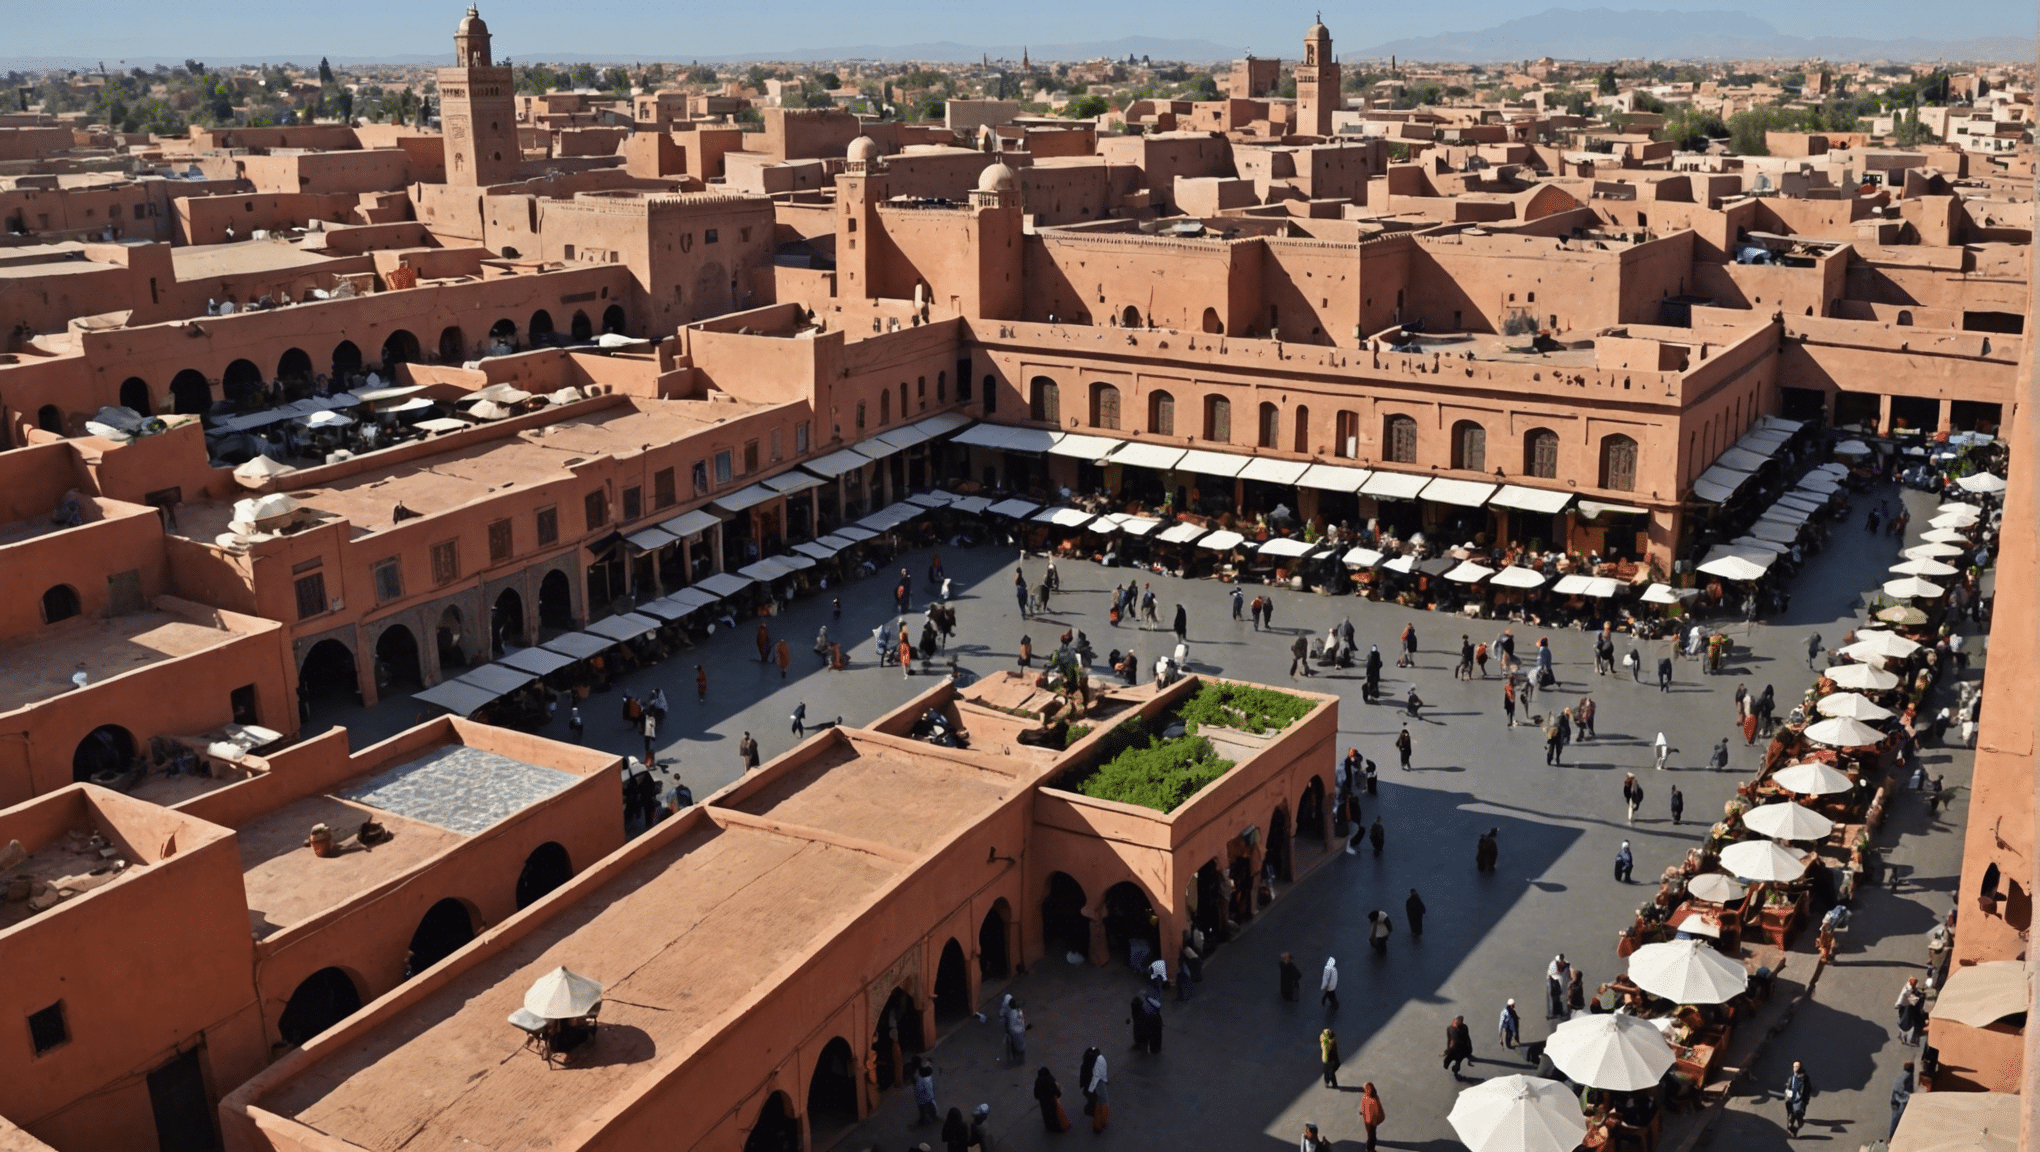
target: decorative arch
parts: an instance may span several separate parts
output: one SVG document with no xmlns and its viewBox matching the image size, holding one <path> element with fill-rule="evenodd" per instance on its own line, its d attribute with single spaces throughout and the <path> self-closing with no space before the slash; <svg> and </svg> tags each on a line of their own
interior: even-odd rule
<svg viewBox="0 0 2040 1152">
<path fill-rule="evenodd" d="M 63 418 L 62 410 L 53 404 L 41 406 L 38 410 L 37 417 L 37 426 L 43 431 L 58 435 L 64 435 Z"/>
<path fill-rule="evenodd" d="M 1065 872 L 1050 872 L 1041 905 L 1042 942 L 1050 955 L 1068 951 L 1089 956 L 1092 925 L 1085 911 L 1088 898 L 1081 884 Z"/>
<path fill-rule="evenodd" d="M 359 698 L 359 678 L 354 654 L 342 640 L 330 637 L 313 644 L 300 663 L 299 694 L 306 704 L 355 700 Z"/>
<path fill-rule="evenodd" d="M 526 640 L 526 621 L 522 594 L 517 587 L 505 587 L 499 592 L 491 611 L 491 654 L 501 651 L 506 643 L 513 642 L 521 644 Z"/>
<path fill-rule="evenodd" d="M 1156 906 L 1150 894 L 1135 880 L 1123 880 L 1106 889 L 1101 899 L 1102 921 L 1107 949 L 1114 959 L 1143 966 L 1160 954 L 1161 943 L 1156 925 Z"/>
<path fill-rule="evenodd" d="M 50 624 L 79 615 L 81 611 L 80 596 L 74 587 L 61 583 L 48 588 L 41 596 L 41 609 L 44 624 Z"/>
<path fill-rule="evenodd" d="M 1137 306 L 1128 305 L 1121 311 L 1121 327 L 1132 328 L 1144 327 L 1141 321 L 1141 314 Z"/>
<path fill-rule="evenodd" d="M 279 358 L 276 370 L 276 379 L 287 385 L 307 386 L 311 384 L 315 373 L 314 364 L 309 354 L 300 348 L 293 347 L 286 350 Z"/>
<path fill-rule="evenodd" d="M 1148 431 L 1152 434 L 1162 436 L 1175 436 L 1175 400 L 1172 394 L 1165 390 L 1156 390 L 1149 395 Z"/>
<path fill-rule="evenodd" d="M 571 580 L 563 570 L 554 567 L 541 579 L 538 601 L 541 628 L 570 630 L 575 626 Z"/>
<path fill-rule="evenodd" d="M 1121 427 L 1121 394 L 1119 389 L 1110 383 L 1094 382 L 1090 387 L 1090 423 L 1093 427 L 1116 430 Z"/>
<path fill-rule="evenodd" d="M 154 412 L 149 385 L 141 377 L 128 377 L 120 386 L 118 397 L 120 405 L 130 409 L 143 416 L 150 416 Z"/>
<path fill-rule="evenodd" d="M 1411 416 L 1400 414 L 1392 414 L 1385 417 L 1383 422 L 1382 445 L 1383 460 L 1395 463 L 1414 464 L 1417 460 L 1418 429 L 1416 420 Z"/>
<path fill-rule="evenodd" d="M 410 941 L 405 970 L 406 979 L 421 973 L 459 950 L 475 938 L 475 923 L 467 904 L 457 898 L 447 897 L 433 904 L 422 916 Z"/>
<path fill-rule="evenodd" d="M 1030 382 L 1030 420 L 1060 425 L 1059 385 L 1052 379 L 1044 376 L 1036 376 Z"/>
<path fill-rule="evenodd" d="M 342 968 L 329 966 L 313 973 L 300 982 L 291 995 L 278 1019 L 278 1031 L 285 1044 L 295 1047 L 300 1046 L 339 1023 L 360 1009 L 363 1003 L 357 980 Z"/>
<path fill-rule="evenodd" d="M 860 1119 L 860 1096 L 856 1077 L 854 1053 L 848 1041 L 840 1035 L 831 1038 L 822 1048 L 809 1079 L 806 1110 L 812 1146 L 825 1147 L 835 1135 Z"/>
<path fill-rule="evenodd" d="M 415 691 L 422 686 L 422 665 L 417 641 L 410 628 L 403 623 L 392 623 L 383 629 L 377 640 L 375 651 L 379 695 L 386 690 L 403 691 Z"/>
<path fill-rule="evenodd" d="M 602 317 L 602 333 L 609 334 L 627 335 L 628 318 L 625 311 L 620 304 L 611 304 L 604 311 Z"/>
<path fill-rule="evenodd" d="M 136 740 L 126 728 L 116 725 L 103 725 L 89 732 L 74 749 L 73 776 L 75 782 L 89 782 L 99 779 L 115 778 L 128 771 L 136 755 Z"/>
<path fill-rule="evenodd" d="M 540 309 L 533 313 L 527 325 L 527 331 L 530 344 L 536 346 L 550 342 L 555 334 L 554 322 L 548 311 Z"/>
<path fill-rule="evenodd" d="M 527 856 L 516 882 L 515 891 L 515 906 L 520 910 L 534 903 L 572 878 L 573 870 L 567 849 L 555 841 L 548 841 L 539 845 Z"/>
<path fill-rule="evenodd" d="M 398 363 L 418 363 L 422 359 L 420 342 L 416 336 L 407 329 L 399 328 L 388 335 L 381 349 L 381 361 L 386 368 L 393 369 Z"/>
<path fill-rule="evenodd" d="M 1275 403 L 1263 401 L 1259 404 L 1258 410 L 1256 447 L 1272 450 L 1279 448 L 1280 426 L 1280 409 Z"/>
<path fill-rule="evenodd" d="M 766 1100 L 745 1141 L 744 1152 L 803 1152 L 801 1127 L 785 1092 L 775 1091 Z"/>
<path fill-rule="evenodd" d="M 980 980 L 1004 979 L 1012 974 L 1012 913 L 1010 904 L 1003 898 L 998 898 L 981 922 L 978 938 Z"/>
<path fill-rule="evenodd" d="M 584 343 L 593 339 L 594 333 L 592 321 L 584 310 L 576 310 L 570 319 L 570 338 L 573 343 Z"/>
<path fill-rule="evenodd" d="M 972 1005 L 971 984 L 966 957 L 959 941 L 952 936 L 945 943 L 941 951 L 932 988 L 932 999 L 938 1021 L 952 1021 L 970 1013 Z"/>
<path fill-rule="evenodd" d="M 1524 455 L 1522 471 L 1527 476 L 1554 480 L 1557 476 L 1560 440 L 1558 434 L 1551 429 L 1539 427 L 1527 431 L 1524 436 Z"/>
<path fill-rule="evenodd" d="M 258 366 L 248 359 L 236 359 L 228 365 L 222 377 L 222 396 L 232 404 L 245 404 L 262 392 L 264 384 L 262 374 Z"/>
<path fill-rule="evenodd" d="M 457 325 L 449 325 L 442 329 L 438 339 L 438 360 L 444 364 L 460 364 L 466 360 L 466 345 L 464 331 Z"/>
<path fill-rule="evenodd" d="M 173 414 L 204 414 L 210 409 L 212 402 L 211 385 L 203 373 L 195 369 L 184 369 L 177 373 L 170 385 Z"/>
<path fill-rule="evenodd" d="M 514 321 L 506 317 L 494 322 L 488 333 L 488 351 L 495 353 L 499 345 L 515 351 L 518 338 L 518 328 Z"/>
<path fill-rule="evenodd" d="M 1454 424 L 1452 430 L 1452 467 L 1459 470 L 1486 471 L 1486 431 L 1483 425 L 1474 420 L 1461 420 Z"/>
<path fill-rule="evenodd" d="M 1636 484 L 1636 473 L 1638 458 L 1638 442 L 1630 437 L 1619 433 L 1605 436 L 1601 442 L 1600 463 L 1600 488 L 1619 491 L 1634 491 Z"/>
</svg>

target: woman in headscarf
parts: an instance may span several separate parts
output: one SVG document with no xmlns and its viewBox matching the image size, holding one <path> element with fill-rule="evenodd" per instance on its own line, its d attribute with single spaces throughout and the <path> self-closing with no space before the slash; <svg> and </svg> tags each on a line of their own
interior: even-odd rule
<svg viewBox="0 0 2040 1152">
<path fill-rule="evenodd" d="M 946 1152 L 968 1152 L 970 1141 L 970 1128 L 959 1107 L 952 1107 L 948 1111 L 941 1130 L 941 1138 L 944 1143 Z"/>
<path fill-rule="evenodd" d="M 1045 1130 L 1051 1133 L 1058 1133 L 1069 1128 L 1069 1121 L 1060 1100 L 1062 1094 L 1059 1084 L 1047 1066 L 1041 1066 L 1038 1071 L 1032 1092 L 1038 1104 Z"/>
</svg>

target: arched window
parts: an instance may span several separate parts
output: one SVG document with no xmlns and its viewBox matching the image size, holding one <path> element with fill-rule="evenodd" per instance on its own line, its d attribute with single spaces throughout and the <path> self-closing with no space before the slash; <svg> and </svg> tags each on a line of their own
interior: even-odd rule
<svg viewBox="0 0 2040 1152">
<path fill-rule="evenodd" d="M 1035 377 L 1030 384 L 1030 420 L 1060 424 L 1059 388 L 1055 381 L 1046 377 Z"/>
<path fill-rule="evenodd" d="M 881 390 L 879 420 L 881 427 L 891 422 L 891 390 Z"/>
<path fill-rule="evenodd" d="M 867 424 L 867 401 L 858 401 L 856 405 L 855 426 L 858 431 L 865 429 Z"/>
<path fill-rule="evenodd" d="M 1090 409 L 1090 424 L 1095 427 L 1116 430 L 1121 427 L 1121 398 L 1119 388 L 1107 383 L 1097 382 L 1091 386 Z"/>
<path fill-rule="evenodd" d="M 910 411 L 909 402 L 908 385 L 903 381 L 898 385 L 899 401 L 899 412 L 902 419 L 906 419 Z"/>
<path fill-rule="evenodd" d="M 1351 410 L 1342 410 L 1336 413 L 1335 424 L 1334 451 L 1336 456 L 1350 459 L 1358 457 L 1359 435 L 1359 414 Z"/>
<path fill-rule="evenodd" d="M 990 414 L 996 412 L 997 400 L 996 375 L 987 374 L 983 379 L 982 400 L 984 413 Z"/>
<path fill-rule="evenodd" d="M 1913 314 L 1908 310 L 1901 310 L 1897 315 L 1896 322 L 1897 326 L 1913 326 Z"/>
<path fill-rule="evenodd" d="M 60 584 L 47 589 L 42 597 L 42 615 L 46 624 L 77 616 L 81 610 L 80 598 L 75 589 L 65 584 Z"/>
<path fill-rule="evenodd" d="M 1160 436 L 1175 436 L 1174 423 L 1174 400 L 1172 394 L 1166 391 L 1159 390 L 1150 394 L 1149 405 L 1148 429 L 1150 433 Z"/>
<path fill-rule="evenodd" d="M 1300 404 L 1294 411 L 1294 437 L 1292 450 L 1301 454 L 1309 454 L 1309 408 Z"/>
<path fill-rule="evenodd" d="M 1615 434 L 1603 438 L 1601 446 L 1600 473 L 1600 487 L 1611 490 L 1630 491 L 1635 489 L 1638 443 L 1627 435 Z"/>
<path fill-rule="evenodd" d="M 1225 397 L 1215 395 L 1207 397 L 1205 408 L 1204 439 L 1218 443 L 1230 443 L 1230 403 Z"/>
<path fill-rule="evenodd" d="M 1453 427 L 1452 452 L 1452 467 L 1459 470 L 1485 471 L 1485 428 L 1475 421 L 1458 421 Z"/>
<path fill-rule="evenodd" d="M 1415 419 L 1406 415 L 1391 415 L 1384 419 L 1382 442 L 1383 459 L 1388 462 L 1414 464 L 1417 458 L 1417 425 Z"/>
<path fill-rule="evenodd" d="M 1257 446 L 1266 449 L 1274 449 L 1279 447 L 1280 424 L 1280 412 L 1276 404 L 1264 402 L 1258 406 L 1257 437 Z"/>
<path fill-rule="evenodd" d="M 947 388 L 946 371 L 939 371 L 937 377 L 937 398 L 939 404 L 947 401 Z M 960 383 L 967 386 L 967 376 L 960 378 Z"/>
<path fill-rule="evenodd" d="M 1555 432 L 1546 428 L 1531 429 L 1525 436 L 1523 472 L 1529 476 L 1550 479 L 1556 479 L 1558 462 L 1559 438 Z"/>
</svg>

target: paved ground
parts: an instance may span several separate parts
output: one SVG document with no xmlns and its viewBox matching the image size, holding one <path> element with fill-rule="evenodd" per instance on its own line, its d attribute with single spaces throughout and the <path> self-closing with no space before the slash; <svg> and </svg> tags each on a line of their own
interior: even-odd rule
<svg viewBox="0 0 2040 1152">
<path fill-rule="evenodd" d="M 1276 900 L 1239 941 L 1216 952 L 1193 1002 L 1168 1005 L 1166 1050 L 1157 1057 L 1131 1053 L 1125 1006 L 1138 985 L 1130 971 L 1074 968 L 1052 957 L 1013 985 L 1033 1005 L 1029 1063 L 1021 1070 L 999 1068 L 996 1029 L 963 1018 L 933 1052 L 942 1108 L 991 1102 L 1002 1149 L 1048 1146 L 1028 1096 L 1036 1064 L 1049 1064 L 1075 1103 L 1076 1062 L 1085 1044 L 1098 1044 L 1112 1065 L 1115 1140 L 1145 1147 L 1293 1149 L 1303 1120 L 1315 1120 L 1341 1147 L 1358 1147 L 1357 1085 L 1374 1080 L 1389 1112 L 1382 1143 L 1396 1148 L 1457 1149 L 1445 1117 L 1459 1084 L 1435 1063 L 1446 1021 L 1463 1012 L 1474 1034 L 1477 1078 L 1528 1069 L 1499 1058 L 1493 1021 L 1505 997 L 1519 1000 L 1528 1039 L 1544 1036 L 1540 973 L 1555 951 L 1568 953 L 1592 985 L 1619 972 L 1614 940 L 1651 887 L 1615 883 L 1611 861 L 1622 838 L 1633 839 L 1640 882 L 1683 855 L 1758 761 L 1738 738 L 1728 773 L 1698 768 L 1715 741 L 1730 734 L 1735 685 L 1775 686 L 1783 714 L 1807 684 L 1804 649 L 1809 631 L 1837 640 L 1901 545 L 1862 533 L 1859 515 L 1801 575 L 1785 618 L 1733 630 L 1747 646 L 1718 677 L 1680 660 L 1674 692 L 1593 674 L 1589 633 L 1514 627 L 1522 654 L 1550 635 L 1568 703 L 1594 692 L 1601 739 L 1573 746 L 1563 767 L 1546 767 L 1537 731 L 1503 727 L 1497 681 L 1460 683 L 1450 675 L 1464 621 L 1380 604 L 1278 591 L 1274 637 L 1229 620 L 1225 584 L 1153 578 L 1165 619 L 1176 600 L 1188 605 L 1194 666 L 1249 680 L 1282 683 L 1295 628 L 1317 633 L 1350 613 L 1362 641 L 1390 651 L 1404 621 L 1414 620 L 1424 649 L 1413 673 L 1388 667 L 1388 699 L 1400 698 L 1409 677 L 1430 706 L 1414 729 L 1416 772 L 1394 770 L 1400 707 L 1362 705 L 1357 675 L 1318 676 L 1311 686 L 1343 696 L 1342 738 L 1383 764 L 1380 794 L 1364 807 L 1386 821 L 1387 852 L 1339 858 Z M 1905 975 L 1924 961 L 1924 933 L 1949 904 L 1961 852 L 1954 826 L 1967 815 L 1962 794 L 1934 827 L 1911 797 L 1899 802 L 1882 838 L 1905 881 L 1900 889 L 1865 894 L 1838 965 L 1758 1070 L 1763 1094 L 1740 1099 L 1712 1136 L 1715 1148 L 1785 1148 L 1777 1086 L 1793 1054 L 1811 1060 L 1820 1090 L 1801 1138 L 1848 1150 L 1887 1133 L 1889 1085 L 1910 1049 L 1897 1045 L 1888 1007 Z M 793 679 L 758 663 L 750 631 L 722 637 L 626 683 L 636 693 L 663 684 L 673 706 L 662 755 L 701 797 L 738 775 L 737 740 L 749 729 L 767 757 L 788 746 L 787 714 L 805 699 L 811 721 L 840 714 L 853 723 L 868 720 L 927 686 L 871 664 L 870 630 L 889 615 L 891 581 L 881 576 L 847 587 L 843 620 L 831 622 L 826 598 L 805 602 L 771 623 L 794 647 Z M 1067 563 L 1055 621 L 1020 622 L 1011 597 L 1012 551 L 986 548 L 943 555 L 960 586 L 958 652 L 978 673 L 1009 666 L 1023 630 L 1046 648 L 1066 624 L 1087 629 L 1100 652 L 1128 645 L 1152 658 L 1162 637 L 1106 624 L 1104 591 L 1127 572 Z M 1340 958 L 1343 1009 L 1278 1000 L 1274 968 L 1280 951 L 1294 951 L 1311 987 L 1327 954 Z M 937 1134 L 912 1128 L 912 1101 L 899 1089 L 840 1146 L 896 1149 Z M 358 746 L 409 725 L 418 706 L 406 699 L 342 716 Z M 642 752 L 615 712 L 621 695 L 611 692 L 585 711 L 591 745 Z M 827 674 L 807 650 L 820 626 L 858 642 L 852 670 Z M 1346 1060 L 1342 1092 L 1320 1086 L 1315 1036 L 1328 1023 L 1339 1031 Z M 1388 908 L 1398 929 L 1385 959 L 1364 947 L 1365 912 Z M 1471 867 L 1475 838 L 1488 826 L 1500 827 L 1500 870 L 1482 877 Z M 1622 773 L 1637 769 L 1649 796 L 1635 827 L 1624 824 Z M 1955 786 L 1968 782 L 1970 754 L 1932 749 L 1925 758 Z M 1422 940 L 1410 939 L 1401 904 L 1415 885 L 1431 909 Z M 1647 743 L 1662 729 L 1679 750 L 1670 773 L 1650 773 Z M 1686 794 L 1687 826 L 1671 826 L 1665 801 L 1673 783 Z M 694 704 L 694 663 L 712 676 L 707 705 Z M 1906 492 L 1921 529 L 1933 502 Z M 1802 950 L 1790 963 L 1802 980 L 1814 959 Z M 926 555 L 904 560 L 920 578 Z"/>
</svg>

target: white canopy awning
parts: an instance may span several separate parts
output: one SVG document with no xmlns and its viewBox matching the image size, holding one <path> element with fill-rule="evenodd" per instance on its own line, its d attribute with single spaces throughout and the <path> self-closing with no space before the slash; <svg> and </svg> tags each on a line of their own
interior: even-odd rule
<svg viewBox="0 0 2040 1152">
<path fill-rule="evenodd" d="M 842 550 L 843 544 L 833 545 L 818 540 L 794 544 L 792 548 L 796 551 L 819 560 L 831 559 Z"/>
<path fill-rule="evenodd" d="M 1731 499 L 1738 490 L 1752 478 L 1749 471 L 1732 468 L 1718 463 L 1704 471 L 1693 483 L 1693 495 L 1710 502 L 1721 503 Z"/>
<path fill-rule="evenodd" d="M 656 525 L 633 533 L 626 537 L 626 542 L 639 551 L 644 552 L 654 551 L 676 542 L 678 538 L 662 526 Z"/>
<path fill-rule="evenodd" d="M 1753 472 L 1768 461 L 1768 454 L 1762 454 L 1739 447 L 1730 446 L 1717 458 L 1716 466 L 1722 466 L 1744 472 Z"/>
<path fill-rule="evenodd" d="M 1422 492 L 1420 498 L 1429 501 L 1476 508 L 1483 506 L 1499 486 L 1493 483 L 1447 478 L 1432 479 Z"/>
<path fill-rule="evenodd" d="M 1560 577 L 1552 587 L 1552 591 L 1561 595 L 1579 595 L 1601 598 L 1613 597 L 1619 590 L 1621 584 L 1612 578 L 1591 576 L 1576 573 Z"/>
<path fill-rule="evenodd" d="M 1386 471 L 1374 471 L 1361 487 L 1359 494 L 1377 498 L 1414 499 L 1432 480 L 1428 476 Z"/>
<path fill-rule="evenodd" d="M 663 600 L 684 613 L 696 611 L 714 604 L 720 598 L 699 587 L 689 587 L 678 590 Z"/>
<path fill-rule="evenodd" d="M 1264 542 L 1258 550 L 1261 555 L 1279 557 L 1292 557 L 1303 556 L 1314 550 L 1317 546 L 1292 537 L 1275 537 Z"/>
<path fill-rule="evenodd" d="M 1342 558 L 1342 562 L 1349 567 L 1371 567 L 1380 563 L 1385 554 L 1377 550 L 1362 546 L 1350 549 Z"/>
<path fill-rule="evenodd" d="M 1119 522 L 1121 529 L 1129 535 L 1136 536 L 1146 536 L 1161 526 L 1161 520 L 1122 514 Z"/>
<path fill-rule="evenodd" d="M 822 486 L 828 481 L 803 471 L 794 470 L 763 480 L 765 486 L 786 495 Z"/>
<path fill-rule="evenodd" d="M 896 451 L 913 447 L 923 443 L 932 438 L 931 434 L 917 425 L 906 426 L 878 433 L 874 438 Z"/>
<path fill-rule="evenodd" d="M 1545 582 L 1545 577 L 1536 571 L 1516 565 L 1511 565 L 1497 572 L 1490 582 L 1495 585 L 1512 588 L 1531 589 L 1541 587 Z"/>
<path fill-rule="evenodd" d="M 1219 551 L 1228 551 L 1243 543 L 1245 538 L 1239 533 L 1220 529 L 1205 536 L 1198 541 L 1198 547 Z"/>
<path fill-rule="evenodd" d="M 692 587 L 718 598 L 724 598 L 746 589 L 754 583 L 752 579 L 729 573 L 715 573 L 699 581 Z"/>
<path fill-rule="evenodd" d="M 1470 584 L 1477 583 L 1495 574 L 1495 570 L 1471 561 L 1464 561 L 1445 573 L 1444 578 L 1453 582 Z"/>
<path fill-rule="evenodd" d="M 988 498 L 980 496 L 962 496 L 957 498 L 951 503 L 950 507 L 957 511 L 974 516 L 982 513 L 992 506 L 993 501 Z"/>
<path fill-rule="evenodd" d="M 1240 478 L 1284 485 L 1295 485 L 1304 473 L 1311 467 L 1310 463 L 1280 460 L 1264 457 L 1255 457 L 1250 460 L 1240 473 Z"/>
<path fill-rule="evenodd" d="M 958 498 L 950 493 L 938 489 L 910 495 L 907 499 L 908 502 L 924 508 L 937 508 L 949 505 Z"/>
<path fill-rule="evenodd" d="M 657 629 L 660 623 L 657 619 L 635 612 L 627 612 L 590 622 L 584 631 L 595 635 L 609 638 L 614 642 L 631 640 Z"/>
<path fill-rule="evenodd" d="M 1078 509 L 1065 507 L 1044 508 L 1032 516 L 1031 520 L 1068 528 L 1082 527 L 1096 518 L 1095 514 Z"/>
<path fill-rule="evenodd" d="M 991 514 L 1018 519 L 1028 517 L 1041 506 L 1037 503 L 1019 498 L 1011 498 L 991 505 L 985 510 Z"/>
<path fill-rule="evenodd" d="M 702 509 L 695 509 L 662 522 L 657 526 L 679 538 L 689 537 L 721 523 L 721 519 L 712 513 Z"/>
<path fill-rule="evenodd" d="M 1573 493 L 1516 485 L 1503 485 L 1489 500 L 1490 505 L 1540 513 L 1559 513 L 1573 500 Z"/>
<path fill-rule="evenodd" d="M 842 449 L 806 462 L 803 467 L 821 476 L 832 479 L 872 463 L 869 458 L 859 453 L 846 449 Z"/>
<path fill-rule="evenodd" d="M 1623 515 L 1648 515 L 1648 509 L 1629 505 L 1587 500 L 1582 499 L 1577 506 L 1580 514 L 1592 519 L 1606 514 Z"/>
<path fill-rule="evenodd" d="M 712 502 L 718 507 L 731 512 L 740 512 L 775 498 L 779 494 L 761 484 L 755 484 L 725 495 L 716 497 Z"/>
<path fill-rule="evenodd" d="M 778 557 L 767 557 L 738 569 L 739 574 L 757 581 L 766 582 L 789 574 L 793 569 L 789 567 Z"/>
<path fill-rule="evenodd" d="M 1096 460 L 1104 457 L 1119 445 L 1120 441 L 1101 436 L 1073 433 L 1059 434 L 1057 441 L 1048 450 L 1048 454 L 1087 460 Z"/>
<path fill-rule="evenodd" d="M 1175 544 L 1189 543 L 1206 533 L 1209 529 L 1187 522 L 1182 522 L 1166 529 L 1157 535 L 1157 539 L 1163 542 Z"/>
<path fill-rule="evenodd" d="M 1372 473 L 1369 469 L 1327 464 L 1314 464 L 1309 466 L 1296 482 L 1301 486 L 1326 491 L 1357 493 Z"/>
<path fill-rule="evenodd" d="M 546 649 L 565 654 L 577 660 L 586 659 L 602 652 L 615 645 L 617 641 L 611 638 L 586 632 L 572 632 L 555 637 L 541 645 Z"/>
<path fill-rule="evenodd" d="M 1185 454 L 1185 449 L 1155 444 L 1124 442 L 1119 445 L 1108 459 L 1110 463 L 1167 470 L 1175 467 Z"/>
<path fill-rule="evenodd" d="M 1197 449 L 1187 450 L 1176 466 L 1176 471 L 1187 471 L 1219 477 L 1235 478 L 1252 458 Z"/>
</svg>

